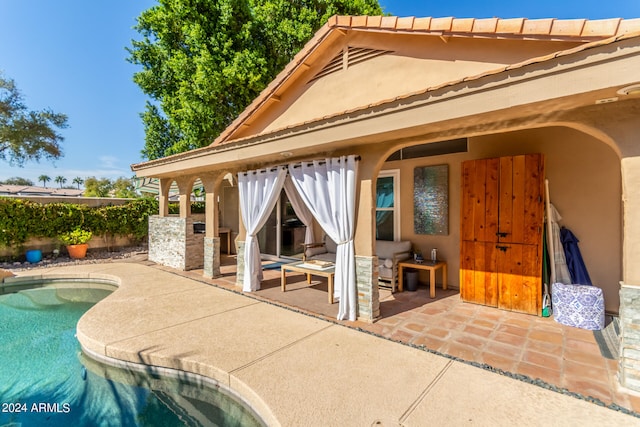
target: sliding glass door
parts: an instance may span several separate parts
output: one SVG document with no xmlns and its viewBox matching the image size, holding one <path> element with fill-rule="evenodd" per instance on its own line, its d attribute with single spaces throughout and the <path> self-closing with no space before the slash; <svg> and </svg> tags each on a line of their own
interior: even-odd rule
<svg viewBox="0 0 640 427">
<path fill-rule="evenodd" d="M 272 259 L 285 258 L 301 258 L 303 249 L 306 228 L 296 215 L 284 191 L 282 191 L 277 204 L 263 227 L 259 232 L 257 237 L 260 246 L 260 250 L 264 258 Z"/>
</svg>

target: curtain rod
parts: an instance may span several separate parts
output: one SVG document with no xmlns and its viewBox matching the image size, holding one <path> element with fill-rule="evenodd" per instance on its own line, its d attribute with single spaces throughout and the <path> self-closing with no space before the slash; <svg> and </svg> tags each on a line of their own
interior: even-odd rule
<svg viewBox="0 0 640 427">
<path fill-rule="evenodd" d="M 294 168 L 298 168 L 301 167 L 304 162 L 300 162 L 293 165 Z M 356 161 L 360 161 L 361 159 L 362 158 L 358 155 L 359 156 L 355 156 L 354 160 Z M 320 160 L 322 161 L 318 161 L 318 164 L 324 164 L 326 163 L 325 160 Z M 336 158 L 338 159 L 338 162 L 342 161 L 341 160 L 340 158 Z M 312 164 L 312 162 L 307 162 L 308 164 Z"/>
<path fill-rule="evenodd" d="M 275 171 L 279 169 L 279 168 L 286 169 L 287 169 L 287 166 L 285 165 L 278 165 L 280 166 L 276 166 L 268 168 L 260 169 L 248 172 L 242 172 L 238 174 L 242 174 L 245 176 L 249 174 L 250 173 L 254 174 L 254 175 L 258 173 L 258 171 Z"/>
<path fill-rule="evenodd" d="M 279 168 L 288 168 L 288 165 L 280 165 L 269 168 L 262 169 L 251 171 L 253 172 L 240 172 L 245 176 L 249 174 L 249 173 L 256 174 L 257 174 L 257 172 L 261 170 L 270 171 L 274 171 L 278 169 Z M 301 167 L 304 162 L 299 162 L 301 163 L 297 163 L 293 164 L 293 168 L 297 168 Z M 355 156 L 354 160 L 359 162 L 362 158 L 358 155 L 359 156 Z M 324 164 L 327 162 L 324 160 L 322 160 L 317 163 L 320 164 Z M 342 159 L 338 158 L 337 158 L 339 163 Z M 308 164 L 312 164 L 312 162 L 307 162 Z"/>
</svg>

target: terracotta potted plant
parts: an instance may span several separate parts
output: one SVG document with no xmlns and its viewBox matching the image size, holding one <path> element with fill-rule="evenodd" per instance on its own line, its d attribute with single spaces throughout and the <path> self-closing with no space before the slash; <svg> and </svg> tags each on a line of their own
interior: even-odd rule
<svg viewBox="0 0 640 427">
<path fill-rule="evenodd" d="M 88 246 L 87 242 L 91 239 L 92 233 L 89 231 L 77 228 L 72 231 L 64 233 L 59 236 L 59 240 L 65 245 L 70 257 L 74 259 L 80 259 L 85 257 Z"/>
</svg>

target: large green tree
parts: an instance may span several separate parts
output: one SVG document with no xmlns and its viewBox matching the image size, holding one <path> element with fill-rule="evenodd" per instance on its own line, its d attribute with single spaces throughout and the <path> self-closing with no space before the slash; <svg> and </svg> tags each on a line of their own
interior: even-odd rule
<svg viewBox="0 0 640 427">
<path fill-rule="evenodd" d="M 46 183 L 52 180 L 51 179 L 48 175 L 40 175 L 37 180 L 43 183 L 43 187 L 46 187 Z"/>
<path fill-rule="evenodd" d="M 25 178 L 19 177 L 12 177 L 0 183 L 7 185 L 15 185 L 32 186 L 34 185 L 33 181 L 30 180 Z"/>
<path fill-rule="evenodd" d="M 121 198 L 137 198 L 138 196 L 135 191 L 135 186 L 132 179 L 128 179 L 123 177 L 119 177 L 114 183 L 114 197 Z"/>
<path fill-rule="evenodd" d="M 84 182 L 85 185 L 85 189 L 82 196 L 89 197 L 109 197 L 111 192 L 114 188 L 113 182 L 107 178 L 88 177 Z"/>
<path fill-rule="evenodd" d="M 207 145 L 243 110 L 294 56 L 323 24 L 334 14 L 361 15 L 378 15 L 382 13 L 378 0 L 159 0 L 159 4 L 145 11 L 139 16 L 136 28 L 143 38 L 131 43 L 129 62 L 143 66 L 134 76 L 134 80 L 151 99 L 141 116 L 145 126 L 145 147 L 141 152 L 149 160 Z"/>
<path fill-rule="evenodd" d="M 79 190 L 81 185 L 84 183 L 84 179 L 83 179 L 80 177 L 75 177 L 72 182 L 77 185 L 77 189 Z"/>
<path fill-rule="evenodd" d="M 67 182 L 67 178 L 66 178 L 63 176 L 56 176 L 54 180 L 57 184 L 58 183 L 60 188 Z"/>
<path fill-rule="evenodd" d="M 64 139 L 57 129 L 63 129 L 67 127 L 67 116 L 47 109 L 40 111 L 32 111 L 24 104 L 23 97 L 13 80 L 5 78 L 0 73 L 0 160 L 7 161 L 11 164 L 22 165 L 27 160 L 40 160 L 41 158 L 54 159 L 61 157 L 62 153 L 60 144 Z"/>
</svg>

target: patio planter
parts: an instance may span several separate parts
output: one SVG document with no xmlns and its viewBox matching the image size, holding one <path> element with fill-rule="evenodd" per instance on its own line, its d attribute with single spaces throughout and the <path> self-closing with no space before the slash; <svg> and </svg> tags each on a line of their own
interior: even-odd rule
<svg viewBox="0 0 640 427">
<path fill-rule="evenodd" d="M 37 249 L 33 249 L 35 250 L 27 250 L 25 256 L 26 254 L 26 259 L 28 262 L 33 264 L 41 261 L 42 259 L 42 254 L 41 250 Z"/>
<path fill-rule="evenodd" d="M 67 244 L 66 248 L 71 259 L 81 259 L 85 257 L 87 252 L 88 244 L 84 243 L 86 244 L 68 245 Z"/>
<path fill-rule="evenodd" d="M 78 228 L 58 236 L 60 240 L 66 247 L 67 251 L 72 259 L 81 259 L 85 257 L 88 246 L 88 241 L 92 238 L 92 233 L 89 231 Z"/>
</svg>

